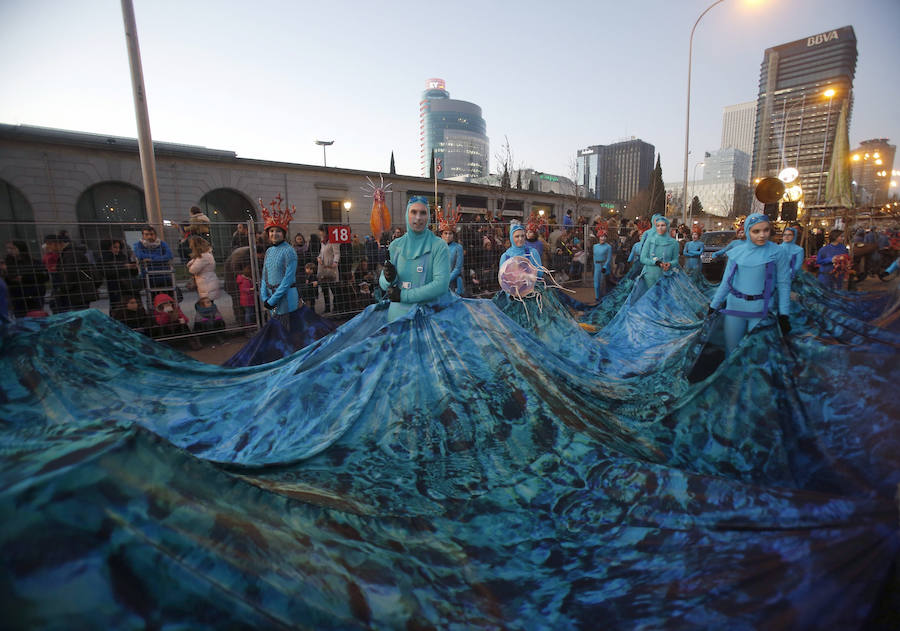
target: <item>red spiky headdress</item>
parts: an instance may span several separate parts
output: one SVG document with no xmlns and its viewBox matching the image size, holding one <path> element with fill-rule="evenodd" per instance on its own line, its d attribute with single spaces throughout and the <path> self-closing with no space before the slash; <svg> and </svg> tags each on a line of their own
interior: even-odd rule
<svg viewBox="0 0 900 631">
<path fill-rule="evenodd" d="M 439 232 L 448 231 L 454 232 L 457 224 L 462 216 L 458 211 L 454 214 L 449 214 L 445 215 L 441 207 L 438 207 L 435 213 Z M 459 209 L 459 204 L 456 209 Z"/>
<path fill-rule="evenodd" d="M 600 220 L 596 223 L 596 227 L 595 229 L 597 237 L 604 236 L 608 236 L 608 222 L 605 220 Z"/>
<path fill-rule="evenodd" d="M 702 235 L 704 230 L 703 225 L 698 223 L 699 224 L 694 224 L 691 229 L 691 233 L 696 233 Z"/>
<path fill-rule="evenodd" d="M 528 219 L 526 226 L 526 230 L 536 232 L 534 233 L 539 234 L 542 228 L 547 225 L 547 220 L 542 216 L 535 212 L 532 212 Z"/>
<path fill-rule="evenodd" d="M 279 193 L 269 204 L 271 210 L 264 205 L 261 199 L 258 200 L 261 210 L 261 214 L 264 220 L 264 231 L 272 227 L 280 227 L 286 234 L 288 231 L 288 226 L 296 211 L 295 205 L 282 208 L 283 199 Z"/>
<path fill-rule="evenodd" d="M 651 228 L 651 223 L 643 219 L 638 219 L 636 222 L 636 227 L 640 233 L 642 233 Z"/>
</svg>

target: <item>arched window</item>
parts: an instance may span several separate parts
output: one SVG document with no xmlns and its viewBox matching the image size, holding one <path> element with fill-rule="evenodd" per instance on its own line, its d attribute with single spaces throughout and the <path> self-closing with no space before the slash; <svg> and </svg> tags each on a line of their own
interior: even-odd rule
<svg viewBox="0 0 900 631">
<path fill-rule="evenodd" d="M 96 184 L 87 189 L 79 198 L 76 210 L 79 223 L 146 223 L 148 219 L 143 191 L 128 183 L 110 181 Z"/>
<path fill-rule="evenodd" d="M 113 181 L 107 181 L 93 185 L 82 193 L 77 202 L 76 210 L 81 240 L 90 252 L 102 252 L 109 240 L 120 239 L 132 244 L 141 226 L 147 223 L 147 213 L 143 191 L 128 183 Z"/>
<path fill-rule="evenodd" d="M 30 204 L 22 193 L 15 187 L 4 180 L 0 180 L 0 248 L 7 242 L 14 240 L 25 241 L 28 245 L 32 257 L 40 258 L 40 250 L 41 242 L 34 220 L 34 211 Z M 1 254 L 5 255 L 5 250 L 0 250 Z"/>
<path fill-rule="evenodd" d="M 221 188 L 210 191 L 202 197 L 198 205 L 209 218 L 211 222 L 210 234 L 214 251 L 223 255 L 231 249 L 232 237 L 236 223 L 249 220 L 256 221 L 257 217 L 256 205 L 240 192 L 230 189 Z"/>
<path fill-rule="evenodd" d="M 241 193 L 230 189 L 221 188 L 208 192 L 200 201 L 198 205 L 210 219 L 213 222 L 238 222 L 250 220 L 257 221 L 257 215 L 256 204 Z"/>
</svg>

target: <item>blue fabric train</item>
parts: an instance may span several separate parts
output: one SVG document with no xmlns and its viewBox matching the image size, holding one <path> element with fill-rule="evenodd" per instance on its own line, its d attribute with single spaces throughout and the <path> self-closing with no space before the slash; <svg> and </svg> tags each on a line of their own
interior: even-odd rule
<svg viewBox="0 0 900 631">
<path fill-rule="evenodd" d="M 896 491 L 900 478 L 900 433 L 892 391 L 900 376 L 900 334 L 868 322 L 897 316 L 898 295 L 861 296 L 847 310 L 821 286 L 798 277 L 793 335 L 783 339 L 767 321 L 756 326 L 707 378 L 694 382 L 689 374 L 715 323 L 705 319 L 706 295 L 686 274 L 665 275 L 641 297 L 617 287 L 600 305 L 622 301 L 608 323 L 591 337 L 548 290 L 543 311 L 524 319 L 519 301 L 464 300 L 447 292 L 392 321 L 387 303 L 374 304 L 332 334 L 281 360 L 262 366 L 226 369 L 200 364 L 90 310 L 8 325 L 0 334 L 0 540 L 0 599 L 6 628 L 455 628 L 558 629 L 594 627 L 601 611 L 607 628 L 876 628 L 890 618 L 900 543 Z"/>
</svg>

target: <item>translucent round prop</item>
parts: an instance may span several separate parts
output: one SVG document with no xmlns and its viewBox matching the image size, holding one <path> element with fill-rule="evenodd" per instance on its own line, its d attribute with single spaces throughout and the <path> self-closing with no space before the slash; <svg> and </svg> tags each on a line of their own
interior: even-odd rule
<svg viewBox="0 0 900 631">
<path fill-rule="evenodd" d="M 534 293 L 536 283 L 538 279 L 538 269 L 524 256 L 514 256 L 505 261 L 500 267 L 498 277 L 500 288 L 512 297 L 521 299 Z"/>
</svg>

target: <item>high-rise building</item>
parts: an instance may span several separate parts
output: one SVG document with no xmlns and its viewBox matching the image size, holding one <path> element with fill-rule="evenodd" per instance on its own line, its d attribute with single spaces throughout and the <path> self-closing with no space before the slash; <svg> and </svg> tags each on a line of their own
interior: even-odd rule
<svg viewBox="0 0 900 631">
<path fill-rule="evenodd" d="M 891 195 L 890 185 L 891 181 L 897 181 L 892 176 L 894 172 L 893 166 L 896 150 L 896 146 L 888 144 L 888 139 L 872 139 L 862 141 L 859 147 L 851 151 L 851 175 L 855 188 L 855 196 L 858 203 L 864 206 L 878 206 L 887 202 Z"/>
<path fill-rule="evenodd" d="M 654 167 L 655 147 L 641 140 L 632 139 L 607 145 L 596 145 L 577 152 L 577 184 L 584 187 L 585 196 L 616 203 L 626 203 L 640 191 L 649 189 L 651 173 Z"/>
<path fill-rule="evenodd" d="M 428 80 L 420 102 L 420 167 L 423 176 L 430 176 L 432 154 L 435 160 L 435 170 L 438 178 L 477 178 L 489 174 L 489 140 L 486 134 L 486 124 L 480 107 L 470 102 L 450 99 L 443 79 L 433 78 Z"/>
<path fill-rule="evenodd" d="M 720 149 L 734 148 L 744 152 L 748 157 L 752 155 L 756 117 L 757 101 L 752 101 L 724 107 L 721 143 Z"/>
<path fill-rule="evenodd" d="M 702 180 L 706 183 L 728 181 L 726 180 L 736 181 L 746 184 L 750 179 L 750 156 L 744 151 L 734 148 L 724 148 L 707 154 L 704 159 Z"/>
<path fill-rule="evenodd" d="M 848 104 L 848 126 L 857 57 L 857 43 L 853 27 L 847 26 L 767 49 L 761 66 L 752 163 L 753 178 L 775 176 L 786 167 L 798 168 L 806 206 L 821 206 L 825 204 L 825 190 L 837 123 L 843 104 Z"/>
</svg>

